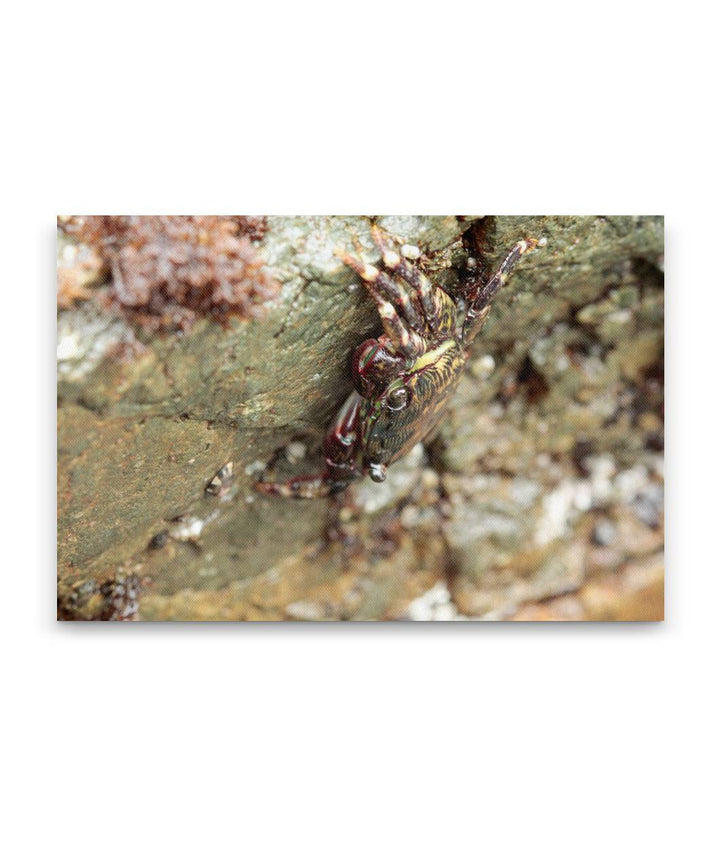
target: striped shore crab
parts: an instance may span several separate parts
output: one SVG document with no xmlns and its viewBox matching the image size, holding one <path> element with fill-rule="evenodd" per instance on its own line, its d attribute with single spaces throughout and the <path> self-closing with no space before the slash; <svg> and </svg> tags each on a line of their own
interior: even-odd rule
<svg viewBox="0 0 720 856">
<path fill-rule="evenodd" d="M 441 288 L 434 284 L 400 247 L 375 225 L 371 233 L 382 257 L 382 269 L 339 250 L 335 254 L 360 277 L 378 310 L 384 333 L 361 343 L 354 352 L 351 366 L 354 388 L 326 432 L 323 445 L 325 468 L 316 475 L 299 476 L 284 482 L 257 481 L 256 490 L 267 495 L 298 498 L 325 497 L 347 489 L 352 481 L 367 474 L 376 482 L 385 480 L 387 467 L 410 451 L 416 444 L 432 434 L 460 380 L 467 358 L 467 348 L 480 330 L 490 310 L 491 303 L 522 254 L 543 244 L 545 240 L 529 239 L 516 242 L 494 273 L 486 277 L 476 259 L 470 257 L 461 295 L 457 302 Z"/>
</svg>

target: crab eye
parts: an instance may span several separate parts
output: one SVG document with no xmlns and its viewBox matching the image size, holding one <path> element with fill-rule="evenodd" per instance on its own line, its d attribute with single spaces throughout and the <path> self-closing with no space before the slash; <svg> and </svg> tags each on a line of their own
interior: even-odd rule
<svg viewBox="0 0 720 856">
<path fill-rule="evenodd" d="M 389 410 L 398 411 L 405 409 L 409 402 L 409 392 L 407 388 L 403 387 L 399 387 L 388 394 L 386 401 L 386 404 Z"/>
</svg>

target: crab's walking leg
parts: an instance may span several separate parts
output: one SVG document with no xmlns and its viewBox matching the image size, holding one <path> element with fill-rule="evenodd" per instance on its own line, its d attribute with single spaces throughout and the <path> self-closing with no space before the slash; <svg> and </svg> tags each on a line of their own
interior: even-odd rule
<svg viewBox="0 0 720 856">
<path fill-rule="evenodd" d="M 383 297 L 401 310 L 405 320 L 412 330 L 422 335 L 425 325 L 414 305 L 409 294 L 403 285 L 395 281 L 384 271 L 380 270 L 375 281 L 375 285 L 381 293 Z"/>
<path fill-rule="evenodd" d="M 479 285 L 476 293 L 467 295 L 469 305 L 463 327 L 463 342 L 468 345 L 480 331 L 489 313 L 494 298 L 506 280 L 510 272 L 523 254 L 528 251 L 545 244 L 545 239 L 530 239 L 517 242 L 512 248 L 491 278 L 484 284 Z"/>
<path fill-rule="evenodd" d="M 300 499 L 311 499 L 327 497 L 332 493 L 339 489 L 330 482 L 325 480 L 324 474 L 317 476 L 300 476 L 282 483 L 270 482 L 255 482 L 255 489 L 259 492 L 266 495 Z"/>
<path fill-rule="evenodd" d="M 338 257 L 361 277 L 368 291 L 375 302 L 386 334 L 395 349 L 404 357 L 414 359 L 423 352 L 423 339 L 412 327 L 409 320 L 405 321 L 399 314 L 393 303 L 386 299 L 386 295 L 394 297 L 391 288 L 402 295 L 398 303 L 405 312 L 409 308 L 414 314 L 414 309 L 411 304 L 408 295 L 395 284 L 384 273 L 374 266 L 347 254 L 338 252 Z"/>
<path fill-rule="evenodd" d="M 437 309 L 435 305 L 433 287 L 431 282 L 417 267 L 410 265 L 400 252 L 393 247 L 381 230 L 376 226 L 372 226 L 372 237 L 381 253 L 383 261 L 386 267 L 396 273 L 404 280 L 413 287 L 418 296 L 425 318 L 429 330 L 435 330 L 437 326 Z"/>
</svg>

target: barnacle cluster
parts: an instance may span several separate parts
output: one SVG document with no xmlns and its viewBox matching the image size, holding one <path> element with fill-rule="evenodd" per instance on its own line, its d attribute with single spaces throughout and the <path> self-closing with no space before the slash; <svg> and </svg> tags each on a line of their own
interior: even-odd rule
<svg viewBox="0 0 720 856">
<path fill-rule="evenodd" d="M 111 275 L 111 302 L 142 326 L 152 331 L 187 330 L 199 316 L 210 317 L 223 322 L 229 314 L 247 318 L 262 316 L 267 303 L 276 296 L 279 286 L 265 265 L 256 245 L 266 231 L 265 219 L 261 217 L 177 216 L 74 216 L 60 219 L 61 229 L 95 252 Z"/>
<path fill-rule="evenodd" d="M 57 614 L 58 620 L 67 621 L 135 621 L 138 617 L 138 604 L 142 586 L 140 578 L 135 574 L 119 570 L 104 580 L 86 580 L 72 586 L 58 587 Z"/>
</svg>

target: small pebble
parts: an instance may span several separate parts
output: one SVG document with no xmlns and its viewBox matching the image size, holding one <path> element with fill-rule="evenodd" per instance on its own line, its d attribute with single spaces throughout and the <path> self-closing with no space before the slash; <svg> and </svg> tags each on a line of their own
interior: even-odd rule
<svg viewBox="0 0 720 856">
<path fill-rule="evenodd" d="M 246 475 L 251 476 L 255 476 L 260 474 L 265 471 L 266 465 L 264 461 L 256 460 L 249 464 L 245 467 L 245 471 Z"/>
<path fill-rule="evenodd" d="M 305 444 L 299 441 L 295 441 L 288 444 L 285 450 L 285 458 L 291 463 L 297 463 L 304 459 L 307 452 L 307 448 Z"/>
<path fill-rule="evenodd" d="M 479 379 L 486 379 L 491 376 L 496 367 L 496 363 L 491 354 L 486 354 L 474 360 L 473 360 L 470 367 L 473 375 L 474 376 Z"/>
<path fill-rule="evenodd" d="M 420 513 L 418 508 L 409 504 L 402 511 L 400 517 L 401 523 L 405 529 L 415 528 L 420 520 Z"/>
<path fill-rule="evenodd" d="M 440 483 L 440 479 L 438 473 L 434 470 L 430 468 L 423 468 L 421 476 L 421 482 L 424 489 L 429 490 L 436 489 Z"/>
<path fill-rule="evenodd" d="M 632 502 L 636 514 L 641 521 L 653 529 L 659 527 L 662 519 L 663 503 L 664 499 L 662 485 L 651 483 L 644 488 Z"/>
<path fill-rule="evenodd" d="M 596 523 L 592 534 L 592 539 L 594 544 L 605 547 L 611 545 L 615 539 L 616 535 L 616 527 L 610 520 L 603 518 Z"/>
</svg>

